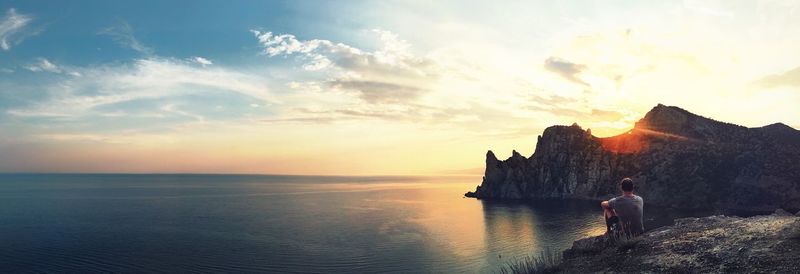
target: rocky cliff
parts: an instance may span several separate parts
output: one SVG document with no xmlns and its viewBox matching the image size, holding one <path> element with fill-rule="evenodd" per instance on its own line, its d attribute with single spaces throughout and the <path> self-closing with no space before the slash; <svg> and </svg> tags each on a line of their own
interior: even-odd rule
<svg viewBox="0 0 800 274">
<path fill-rule="evenodd" d="M 766 213 L 782 208 L 793 213 L 800 210 L 800 131 L 779 123 L 757 128 L 749 128 L 717 121 L 694 114 L 680 108 L 658 104 L 629 131 L 621 135 L 605 138 L 596 137 L 576 124 L 569 126 L 551 126 L 538 139 L 534 154 L 527 158 L 516 152 L 507 160 L 498 160 L 490 150 L 487 154 L 485 175 L 481 184 L 474 192 L 468 192 L 466 196 L 487 199 L 523 199 L 556 198 L 603 199 L 618 194 L 617 184 L 623 177 L 632 177 L 637 184 L 637 192 L 645 198 L 648 204 L 688 210 L 709 209 L 725 212 Z"/>
</svg>

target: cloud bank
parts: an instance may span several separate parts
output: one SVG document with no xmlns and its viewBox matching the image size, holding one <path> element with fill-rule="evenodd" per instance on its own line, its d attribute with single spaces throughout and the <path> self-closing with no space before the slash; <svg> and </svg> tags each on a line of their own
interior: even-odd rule
<svg viewBox="0 0 800 274">
<path fill-rule="evenodd" d="M 328 78 L 322 82 L 331 88 L 354 93 L 365 102 L 374 104 L 389 103 L 399 103 L 412 101 L 421 95 L 430 91 L 430 84 L 436 81 L 438 76 L 438 69 L 432 60 L 412 55 L 407 49 L 411 46 L 391 32 L 380 30 L 371 30 L 380 39 L 381 48 L 374 51 L 367 51 L 345 44 L 320 39 L 300 40 L 291 34 L 276 35 L 271 32 L 252 31 L 263 49 L 263 54 L 271 57 L 278 56 L 296 56 L 302 64 L 302 68 L 307 71 L 327 73 Z"/>
</svg>

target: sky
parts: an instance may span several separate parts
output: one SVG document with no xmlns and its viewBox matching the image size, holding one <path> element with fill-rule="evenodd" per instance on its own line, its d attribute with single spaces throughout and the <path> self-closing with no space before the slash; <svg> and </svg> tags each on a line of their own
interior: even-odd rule
<svg viewBox="0 0 800 274">
<path fill-rule="evenodd" d="M 482 174 L 486 150 L 493 150 L 499 158 L 509 157 L 513 149 L 530 156 L 542 131 L 549 126 L 577 123 L 601 138 L 623 133 L 658 103 L 677 106 L 713 119 L 754 127 L 780 122 L 800 129 L 800 1 L 480 1 L 0 1 L 0 6 L 0 172 L 250 173 L 354 175 L 405 175 Z"/>
</svg>

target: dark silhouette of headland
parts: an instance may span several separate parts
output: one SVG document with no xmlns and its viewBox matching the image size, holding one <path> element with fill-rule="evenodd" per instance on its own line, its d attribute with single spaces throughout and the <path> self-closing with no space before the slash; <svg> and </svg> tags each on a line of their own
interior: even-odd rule
<svg viewBox="0 0 800 274">
<path fill-rule="evenodd" d="M 678 107 L 659 104 L 647 113 L 630 131 L 616 136 L 604 138 L 596 137 L 576 124 L 569 126 L 551 126 L 539 137 L 533 155 L 526 157 L 515 151 L 507 160 L 498 160 L 492 151 L 487 152 L 485 175 L 481 184 L 475 191 L 466 193 L 466 196 L 482 199 L 532 199 L 555 198 L 601 200 L 618 194 L 617 184 L 623 177 L 631 177 L 637 184 L 636 192 L 645 198 L 646 204 L 673 208 L 678 210 L 747 215 L 771 213 L 780 208 L 791 213 L 800 212 L 800 131 L 781 123 L 754 128 L 750 128 L 718 121 L 697 115 Z"/>
</svg>

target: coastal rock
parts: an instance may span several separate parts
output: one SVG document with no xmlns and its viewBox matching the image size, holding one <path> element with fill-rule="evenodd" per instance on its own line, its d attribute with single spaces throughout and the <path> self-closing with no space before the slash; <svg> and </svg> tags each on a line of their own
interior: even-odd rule
<svg viewBox="0 0 800 274">
<path fill-rule="evenodd" d="M 781 215 L 767 215 L 747 218 L 718 216 L 678 219 L 674 225 L 652 230 L 636 238 L 613 241 L 604 236 L 592 237 L 575 241 L 571 248 L 563 252 L 564 260 L 558 268 L 563 273 L 729 273 L 798 273 L 800 267 L 800 228 L 800 217 Z"/>
<path fill-rule="evenodd" d="M 648 204 L 666 206 L 684 210 L 702 209 L 740 214 L 770 214 L 780 207 L 791 213 L 800 212 L 800 131 L 780 123 L 757 128 L 749 128 L 717 121 L 693 114 L 679 107 L 659 105 L 650 110 L 630 131 L 620 135 L 604 138 L 596 137 L 576 124 L 569 126 L 550 126 L 539 136 L 533 156 L 526 157 L 516 152 L 507 160 L 498 160 L 490 150 L 487 154 L 485 175 L 479 187 L 466 196 L 484 199 L 520 199 L 565 198 L 598 200 L 618 195 L 617 183 L 624 177 L 631 177 L 637 184 L 637 192 L 645 198 Z"/>
</svg>

